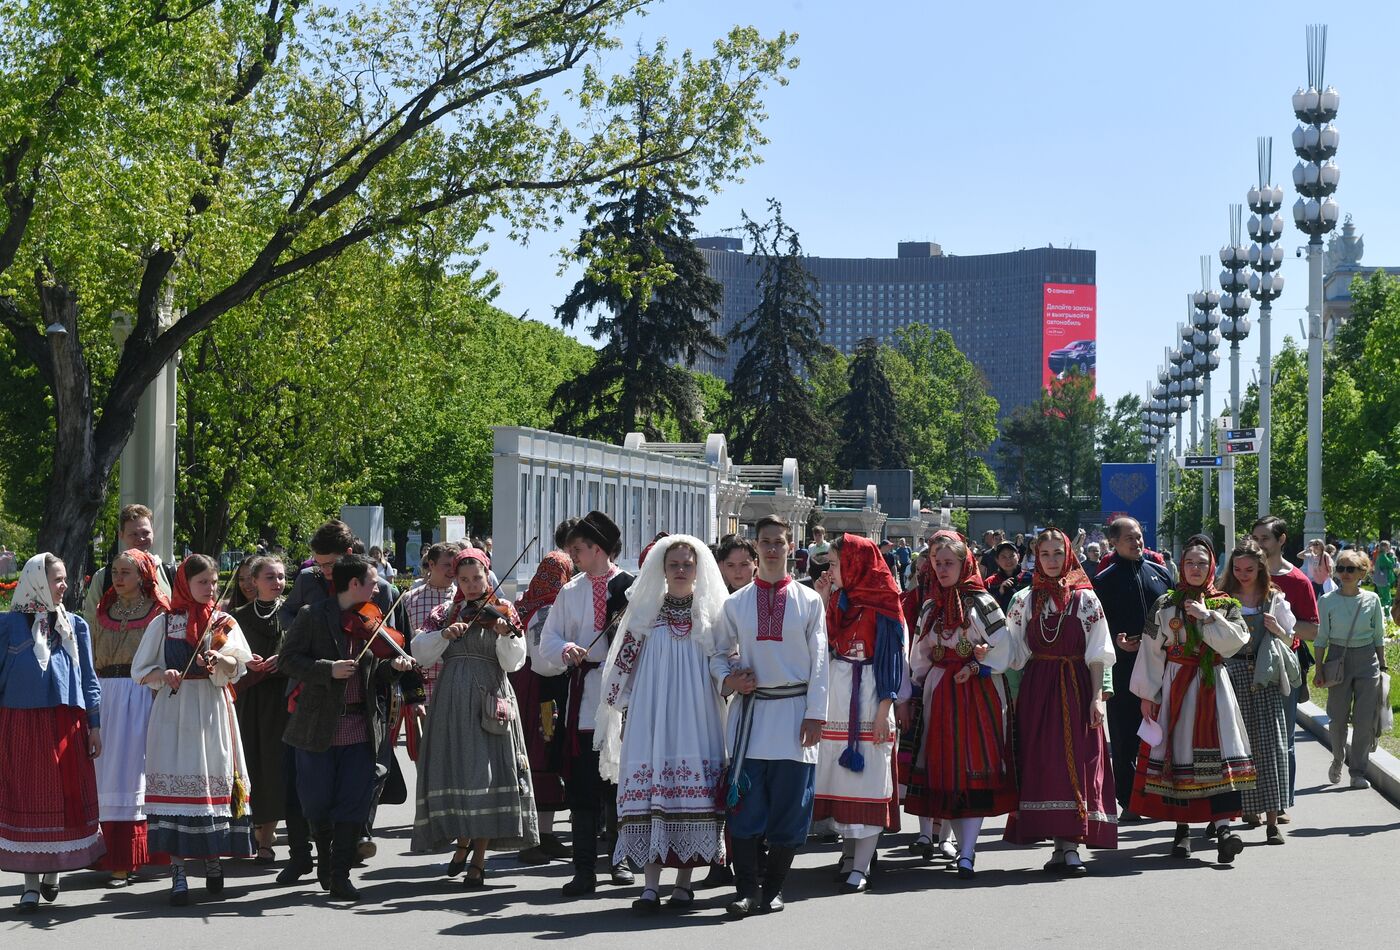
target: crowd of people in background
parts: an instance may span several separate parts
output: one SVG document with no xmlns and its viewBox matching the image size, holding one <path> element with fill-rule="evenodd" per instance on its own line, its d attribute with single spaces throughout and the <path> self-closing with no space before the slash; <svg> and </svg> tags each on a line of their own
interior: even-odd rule
<svg viewBox="0 0 1400 950">
<path fill-rule="evenodd" d="M 137 504 L 122 509 L 115 553 L 90 579 L 79 614 L 65 607 L 71 575 L 60 559 L 44 552 L 24 560 L 0 636 L 0 870 L 24 874 L 21 913 L 59 899 L 61 872 L 97 868 L 118 888 L 169 866 L 171 905 L 191 903 L 190 877 L 203 879 L 203 899 L 220 897 L 228 859 L 280 866 L 276 881 L 291 888 L 309 877 L 334 900 L 358 900 L 352 869 L 375 858 L 378 805 L 414 800 L 412 851 L 450 854 L 442 874 L 484 888 L 490 852 L 511 851 L 524 868 L 567 859 L 574 869 L 562 895 L 581 900 L 599 887 L 598 853 L 612 885 L 643 885 L 632 907 L 644 916 L 691 905 L 699 888 L 733 885 L 730 918 L 777 912 L 794 857 L 813 834 L 841 842 L 832 882 L 845 895 L 869 890 L 881 838 L 915 817 L 914 854 L 973 879 L 983 821 L 1006 815 L 1005 841 L 1049 849 L 1044 872 L 1070 878 L 1092 872 L 1084 852 L 1116 848 L 1121 823 L 1164 820 L 1174 825 L 1169 854 L 1189 858 L 1196 824 L 1222 864 L 1235 861 L 1251 828 L 1281 846 L 1296 798 L 1296 707 L 1311 686 L 1326 689 L 1333 755 L 1327 781 L 1365 789 L 1368 757 L 1385 725 L 1385 618 L 1396 617 L 1397 560 L 1388 541 L 1339 549 L 1316 540 L 1296 555 L 1283 520 L 1265 516 L 1221 553 L 1206 536 L 1190 537 L 1174 560 L 1146 548 L 1140 524 L 1121 516 L 1098 532 L 983 533 L 978 544 L 945 527 L 921 539 L 827 535 L 818 524 L 800 549 L 793 526 L 773 516 L 712 546 L 690 536 L 660 534 L 639 554 L 636 574 L 620 570 L 621 531 L 603 511 L 563 522 L 517 600 L 502 599 L 488 539 L 425 545 L 414 582 L 401 593 L 384 550 L 365 547 L 342 521 L 328 521 L 310 538 L 310 559 L 296 566 L 265 549 L 240 561 L 223 584 L 215 560 L 196 553 L 171 566 L 153 557 L 151 511 Z M 397 751 L 402 740 L 417 770 L 410 790 Z M 277 827 L 285 827 L 286 856 L 276 853 Z M 662 873 L 675 872 L 663 902 Z"/>
</svg>

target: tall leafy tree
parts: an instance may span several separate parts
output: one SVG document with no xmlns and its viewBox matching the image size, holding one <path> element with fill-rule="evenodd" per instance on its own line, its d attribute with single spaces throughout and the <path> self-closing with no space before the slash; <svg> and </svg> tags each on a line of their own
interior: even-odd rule
<svg viewBox="0 0 1400 950">
<path fill-rule="evenodd" d="M 840 406 L 842 422 L 839 434 L 841 445 L 839 461 L 844 470 L 867 469 L 903 469 L 909 467 L 909 452 L 898 414 L 894 391 L 886 371 L 883 351 L 875 339 L 868 336 L 859 342 L 848 368 L 848 391 Z"/>
<path fill-rule="evenodd" d="M 815 280 L 803 262 L 799 235 L 784 221 L 780 202 L 768 199 L 769 220 L 762 224 L 743 214 L 743 228 L 762 267 L 758 283 L 759 304 L 730 331 L 730 339 L 744 350 L 733 375 L 727 429 L 734 452 L 742 459 L 760 455 L 766 459 L 797 458 L 802 469 L 815 468 L 835 438 L 832 426 L 817 408 L 810 377 L 821 361 L 829 357 L 833 349 L 821 341 L 824 323 L 815 291 Z"/>
<path fill-rule="evenodd" d="M 1036 402 L 1014 411 L 1003 430 L 1001 452 L 1004 476 L 1013 487 L 1023 510 L 1032 518 L 1042 519 L 1070 529 L 1078 525 L 1082 513 L 1098 508 L 1098 461 L 1095 440 L 1103 403 L 1093 395 L 1093 377 L 1073 372 L 1051 382 Z"/>
<path fill-rule="evenodd" d="M 617 44 L 618 31 L 648 0 L 508 0 L 488 5 L 429 0 L 382 0 L 352 14 L 295 0 L 134 0 L 125 3 L 10 3 L 0 26 L 0 324 L 51 394 L 54 431 L 38 545 L 81 564 L 114 467 L 133 430 L 139 398 L 160 369 L 197 336 L 234 309 L 361 244 L 395 255 L 425 229 L 452 236 L 460 253 L 497 221 L 516 236 L 554 225 L 560 213 L 581 207 L 591 187 L 645 168 L 681 164 L 707 189 L 755 161 L 764 89 L 791 67 L 789 35 L 766 39 L 750 28 L 736 28 L 715 43 L 712 55 L 678 57 L 672 94 L 661 96 L 656 135 L 640 143 L 623 119 L 647 75 L 606 76 L 586 63 Z M 133 330 L 119 350 L 112 342 L 110 315 L 116 309 L 133 314 Z M 167 327 L 159 319 L 167 299 L 181 316 Z M 563 109 L 550 106 L 546 88 L 570 100 Z"/>
<path fill-rule="evenodd" d="M 1104 408 L 1102 397 L 1097 397 L 1100 403 L 1099 424 L 1096 439 L 1100 462 L 1144 462 L 1148 460 L 1148 448 L 1141 443 L 1140 426 L 1142 399 L 1134 393 L 1122 395 L 1110 408 Z"/>
<path fill-rule="evenodd" d="M 704 203 L 695 176 L 679 163 L 633 170 L 602 185 L 601 199 L 588 210 L 586 224 L 574 253 L 588 267 L 554 314 L 569 329 L 594 314 L 588 334 L 602 345 L 589 371 L 561 383 L 551 399 L 556 428 L 575 434 L 615 442 L 639 428 L 654 440 L 662 437 L 665 417 L 674 421 L 684 438 L 697 438 L 705 402 L 694 378 L 681 365 L 693 363 L 699 355 L 717 356 L 724 344 L 713 328 L 721 316 L 723 285 L 712 277 L 694 239 L 694 215 Z M 633 70 L 631 121 L 639 150 L 660 134 L 669 117 L 665 102 L 675 96 L 681 72 L 661 55 L 642 55 Z"/>
</svg>

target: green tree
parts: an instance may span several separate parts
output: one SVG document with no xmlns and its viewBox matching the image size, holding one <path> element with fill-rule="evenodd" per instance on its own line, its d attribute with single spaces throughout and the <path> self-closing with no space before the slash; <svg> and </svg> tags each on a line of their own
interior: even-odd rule
<svg viewBox="0 0 1400 950">
<path fill-rule="evenodd" d="M 834 441 L 833 428 L 816 407 L 810 375 L 832 349 L 820 340 L 824 324 L 814 289 L 815 281 L 803 262 L 799 235 L 783 220 L 780 202 L 768 199 L 769 221 L 762 224 L 743 214 L 743 228 L 763 266 L 758 283 L 759 304 L 734 327 L 729 338 L 744 349 L 733 375 L 727 431 L 731 433 L 730 444 L 737 458 L 748 459 L 758 452 L 766 459 L 798 458 L 800 471 L 819 468 L 824 444 Z"/>
<path fill-rule="evenodd" d="M 848 391 L 840 406 L 842 420 L 839 435 L 841 447 L 838 459 L 843 469 L 850 471 L 858 469 L 903 469 L 909 466 L 909 453 L 899 420 L 894 393 L 886 371 L 883 350 L 874 338 L 866 337 L 859 342 L 848 367 Z"/>
<path fill-rule="evenodd" d="M 1143 462 L 1148 461 L 1148 447 L 1141 443 L 1140 428 L 1142 401 L 1138 395 L 1129 393 L 1122 396 L 1109 408 L 1104 408 L 1102 397 L 1098 397 L 1100 405 L 1098 430 L 1096 434 L 1097 451 L 1101 462 L 1112 463 Z"/>
<path fill-rule="evenodd" d="M 120 452 L 133 430 L 138 399 L 164 364 L 224 315 L 358 245 L 370 245 L 392 256 L 428 232 L 451 236 L 455 252 L 463 252 L 492 223 L 520 236 L 582 206 L 591 187 L 641 169 L 677 164 L 706 190 L 755 161 L 764 89 L 790 67 L 790 35 L 765 40 L 752 28 L 736 28 L 716 42 L 712 56 L 679 56 L 673 95 L 662 97 L 656 135 L 641 144 L 622 119 L 647 75 L 604 76 L 589 64 L 647 0 L 508 0 L 488 6 L 433 0 L 391 0 L 353 12 L 309 6 L 301 0 L 129 0 L 97 4 L 64 1 L 11 5 L 0 27 L 0 297 L 0 323 L 53 397 L 53 458 L 38 543 L 75 565 L 82 562 Z M 130 311 L 134 327 L 120 350 L 112 343 L 110 313 Z M 544 98 L 544 89 L 559 89 L 570 104 L 558 111 Z M 159 320 L 167 300 L 181 316 L 166 328 Z"/>
<path fill-rule="evenodd" d="M 846 356 L 833 348 L 829 350 L 827 356 L 818 361 L 809 378 L 816 413 L 822 420 L 835 420 L 841 418 L 841 409 L 849 388 L 848 373 L 849 361 Z M 809 455 L 801 472 L 803 482 L 815 492 L 815 486 L 828 485 L 839 487 L 850 484 L 851 470 L 843 469 L 838 459 L 840 445 L 834 436 L 809 448 Z"/>
<path fill-rule="evenodd" d="M 1093 377 L 1072 372 L 1051 382 L 1035 403 L 1015 410 L 1003 429 L 1001 450 L 1003 474 L 1025 515 L 1072 529 L 1079 525 L 1081 513 L 1097 509 L 1099 474 L 1095 442 L 1103 403 L 1093 395 Z"/>
<path fill-rule="evenodd" d="M 679 164 L 637 169 L 601 186 L 602 198 L 587 211 L 587 222 L 573 255 L 588 267 L 554 314 L 565 327 L 572 328 L 588 314 L 596 315 L 588 334 L 602 345 L 589 371 L 562 383 L 551 398 L 557 428 L 578 435 L 616 443 L 639 428 L 651 439 L 662 438 L 663 417 L 670 416 L 686 440 L 697 438 L 705 405 L 695 380 L 680 364 L 693 364 L 699 355 L 717 356 L 724 344 L 713 328 L 721 316 L 723 286 L 709 274 L 706 262 L 694 242 L 694 215 L 705 201 L 694 193 L 699 182 Z M 676 84 L 683 78 L 675 65 L 664 61 L 664 45 L 655 56 L 640 56 L 633 75 L 647 78 L 633 83 L 632 123 L 639 149 L 659 134 L 658 124 L 669 121 L 667 102 L 677 96 Z"/>
</svg>

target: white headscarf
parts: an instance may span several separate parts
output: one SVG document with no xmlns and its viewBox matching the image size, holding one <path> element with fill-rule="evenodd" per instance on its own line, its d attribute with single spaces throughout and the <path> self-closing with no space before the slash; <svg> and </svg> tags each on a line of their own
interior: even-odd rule
<svg viewBox="0 0 1400 950">
<path fill-rule="evenodd" d="M 606 683 L 614 668 L 627 633 L 635 640 L 642 640 L 649 635 L 661 611 L 666 593 L 665 561 L 668 550 L 677 544 L 688 546 L 696 555 L 696 578 L 691 609 L 692 625 L 690 636 L 707 659 L 714 648 L 714 630 L 720 619 L 728 590 L 713 554 L 704 542 L 694 536 L 675 534 L 659 539 L 649 551 L 637 577 L 628 592 L 629 602 L 602 668 L 602 681 Z M 605 689 L 598 705 L 595 730 L 595 748 L 599 751 L 600 773 L 604 779 L 615 783 L 618 779 L 621 745 L 622 711 L 608 704 Z"/>
<path fill-rule="evenodd" d="M 34 653 L 41 669 L 47 671 L 50 660 L 48 618 L 50 611 L 56 615 L 55 627 L 63 648 L 75 666 L 78 661 L 78 649 L 70 616 L 63 604 L 54 602 L 48 580 L 46 562 L 49 555 L 41 553 L 30 558 L 25 564 L 13 595 L 11 612 L 33 613 L 34 617 L 31 627 Z"/>
</svg>

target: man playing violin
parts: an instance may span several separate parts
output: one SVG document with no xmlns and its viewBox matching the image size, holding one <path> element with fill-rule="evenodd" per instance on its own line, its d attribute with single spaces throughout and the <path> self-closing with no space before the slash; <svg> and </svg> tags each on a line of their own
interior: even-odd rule
<svg viewBox="0 0 1400 950">
<path fill-rule="evenodd" d="M 387 735 L 389 686 L 413 664 L 403 656 L 380 660 L 350 633 L 364 631 L 364 616 L 356 609 L 373 598 L 378 577 L 372 564 L 360 555 L 344 555 L 335 562 L 330 574 L 336 595 L 302 607 L 288 633 L 279 660 L 280 668 L 302 685 L 283 740 L 295 750 L 297 795 L 317 843 L 319 880 L 334 898 L 354 901 L 359 895 L 349 878 L 362 828 L 368 819 L 375 798 L 377 754 Z"/>
</svg>

